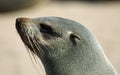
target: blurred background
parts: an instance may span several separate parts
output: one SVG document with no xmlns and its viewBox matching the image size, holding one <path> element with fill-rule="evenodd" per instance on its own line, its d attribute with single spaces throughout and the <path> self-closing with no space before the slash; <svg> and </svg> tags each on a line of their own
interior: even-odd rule
<svg viewBox="0 0 120 75">
<path fill-rule="evenodd" d="M 15 27 L 15 22 L 16 18 L 21 17 L 26 17 L 31 18 L 47 16 L 56 16 L 71 19 L 76 21 L 82 24 L 88 28 L 98 40 L 100 43 L 106 54 L 108 58 L 114 66 L 119 74 L 120 74 L 120 2 L 117 0 L 110 0 L 112 1 L 106 0 L 60 0 L 0 0 L 0 75 L 44 75 L 44 73 L 43 68 L 39 67 L 38 66 L 38 70 L 42 73 L 38 73 L 34 67 L 30 59 L 30 57 L 16 30 Z M 35 63 L 34 63 L 35 65 L 37 64 Z"/>
</svg>

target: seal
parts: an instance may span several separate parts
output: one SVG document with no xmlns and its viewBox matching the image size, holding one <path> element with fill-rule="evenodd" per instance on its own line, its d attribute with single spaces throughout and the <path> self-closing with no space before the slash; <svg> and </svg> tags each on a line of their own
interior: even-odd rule
<svg viewBox="0 0 120 75">
<path fill-rule="evenodd" d="M 47 75 L 117 75 L 117 73 L 114 68 L 109 61 L 105 55 L 102 48 L 94 37 L 89 30 L 79 23 L 74 21 L 58 17 L 42 17 L 38 18 L 17 18 L 16 21 L 16 29 L 25 45 L 26 46 L 30 49 L 31 52 L 40 58 L 43 64 Z"/>
</svg>

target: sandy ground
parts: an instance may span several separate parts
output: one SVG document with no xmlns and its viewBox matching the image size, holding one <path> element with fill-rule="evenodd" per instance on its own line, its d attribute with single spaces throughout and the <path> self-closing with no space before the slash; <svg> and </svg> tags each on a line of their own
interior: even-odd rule
<svg viewBox="0 0 120 75">
<path fill-rule="evenodd" d="M 66 3 L 68 4 L 62 3 L 50 3 L 42 5 L 43 6 L 38 5 L 34 7 L 27 9 L 19 11 L 7 13 L 0 13 L 0 75 L 44 75 L 42 69 L 37 69 L 40 71 L 42 71 L 41 74 L 38 73 L 33 66 L 33 65 L 31 62 L 29 55 L 26 50 L 22 42 L 15 29 L 15 19 L 18 17 L 28 17 L 32 18 L 32 17 L 51 16 L 57 16 L 66 18 L 71 19 L 77 21 L 82 24 L 86 26 L 96 37 L 100 43 L 104 50 L 108 58 L 114 66 L 120 75 L 120 58 L 119 54 L 120 50 L 120 2 L 112 3 L 89 3 L 79 2 L 81 3 L 76 2 L 78 3 Z"/>
</svg>

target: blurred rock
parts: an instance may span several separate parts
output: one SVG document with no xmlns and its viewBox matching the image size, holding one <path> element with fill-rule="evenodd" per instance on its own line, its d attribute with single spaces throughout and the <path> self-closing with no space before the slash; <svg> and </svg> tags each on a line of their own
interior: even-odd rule
<svg viewBox="0 0 120 75">
<path fill-rule="evenodd" d="M 32 6 L 36 4 L 37 3 L 39 3 L 47 0 L 0 0 L 0 12 L 4 12 L 11 11 L 24 8 Z"/>
</svg>

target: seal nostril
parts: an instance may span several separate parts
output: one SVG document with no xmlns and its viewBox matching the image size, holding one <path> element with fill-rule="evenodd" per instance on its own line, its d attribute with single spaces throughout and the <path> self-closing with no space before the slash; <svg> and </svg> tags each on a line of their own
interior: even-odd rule
<svg viewBox="0 0 120 75">
<path fill-rule="evenodd" d="M 16 28 L 19 29 L 28 24 L 25 23 L 29 22 L 29 19 L 27 18 L 17 18 L 16 21 Z"/>
<path fill-rule="evenodd" d="M 15 26 L 17 31 L 20 32 L 22 28 L 21 25 L 20 21 L 21 20 L 17 19 L 16 20 Z"/>
<path fill-rule="evenodd" d="M 16 22 L 20 22 L 20 18 L 18 18 L 17 17 Z"/>
<path fill-rule="evenodd" d="M 22 29 L 24 24 L 23 23 L 25 22 L 26 18 L 17 18 L 16 21 L 15 26 L 16 24 L 16 29 L 19 31 Z"/>
<path fill-rule="evenodd" d="M 16 28 L 19 29 L 20 27 L 20 18 L 17 18 L 16 21 Z"/>
</svg>

